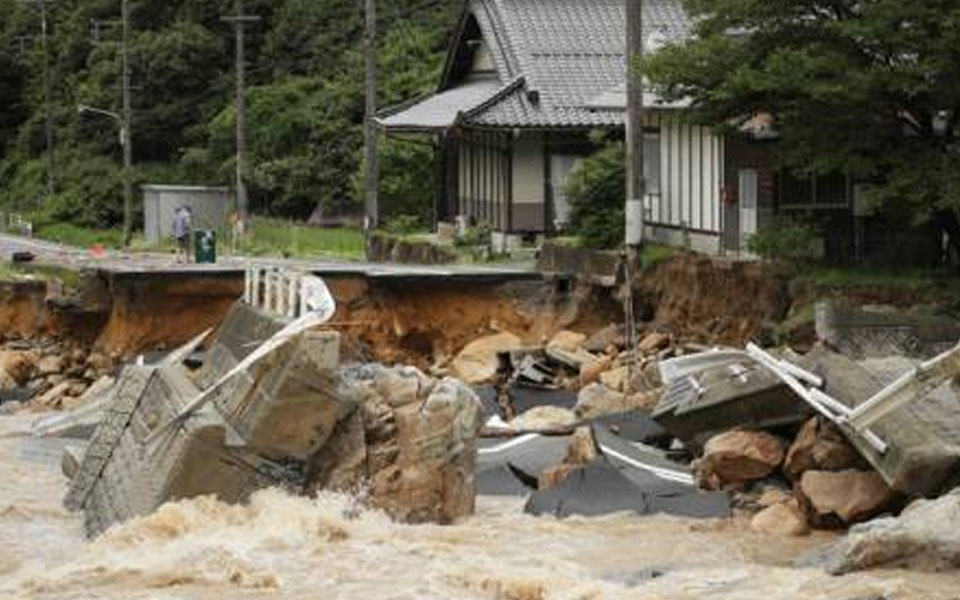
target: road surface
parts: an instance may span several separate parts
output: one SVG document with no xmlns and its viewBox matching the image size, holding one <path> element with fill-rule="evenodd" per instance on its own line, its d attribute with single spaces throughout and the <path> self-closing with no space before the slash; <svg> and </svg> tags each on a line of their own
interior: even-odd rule
<svg viewBox="0 0 960 600">
<path fill-rule="evenodd" d="M 429 279 L 437 278 L 478 279 L 535 279 L 539 276 L 532 263 L 492 265 L 408 265 L 345 261 L 325 258 L 309 259 L 294 259 L 230 256 L 219 257 L 217 264 L 178 264 L 173 254 L 130 252 L 109 250 L 102 256 L 95 256 L 88 250 L 48 241 L 0 233 L 0 256 L 8 259 L 16 252 L 29 252 L 35 256 L 34 263 L 78 270 L 93 269 L 119 275 L 174 273 L 192 274 L 240 272 L 247 266 L 266 266 L 285 267 L 309 271 L 321 275 L 362 275 L 370 278 Z"/>
</svg>

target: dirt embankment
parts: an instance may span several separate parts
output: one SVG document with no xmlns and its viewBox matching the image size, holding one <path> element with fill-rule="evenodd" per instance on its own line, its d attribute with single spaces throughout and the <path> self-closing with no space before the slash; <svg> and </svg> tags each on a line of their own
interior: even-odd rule
<svg viewBox="0 0 960 600">
<path fill-rule="evenodd" d="M 759 264 L 718 260 L 686 253 L 670 259 L 641 274 L 637 286 L 639 293 L 637 301 L 642 307 L 637 316 L 647 317 L 649 329 L 661 329 L 705 343 L 730 344 L 739 345 L 760 335 L 765 326 L 785 319 L 791 304 L 786 281 L 765 270 Z"/>
<path fill-rule="evenodd" d="M 406 363 L 425 368 L 451 358 L 471 340 L 494 332 L 509 331 L 531 344 L 538 344 L 562 328 L 572 328 L 586 331 L 598 329 L 619 318 L 619 306 L 603 294 L 586 287 L 563 291 L 543 282 L 496 284 L 471 283 L 373 282 L 358 278 L 328 279 L 328 284 L 338 303 L 338 310 L 330 327 L 342 331 L 347 352 L 356 358 L 376 360 L 387 363 Z"/>
<path fill-rule="evenodd" d="M 94 344 L 97 348 L 110 353 L 118 353 L 129 356 L 144 351 L 175 347 L 187 341 L 206 329 L 216 327 L 234 302 L 243 294 L 243 278 L 230 274 L 199 277 L 186 277 L 163 275 L 115 278 L 108 282 L 108 293 L 107 319 Z"/>
</svg>

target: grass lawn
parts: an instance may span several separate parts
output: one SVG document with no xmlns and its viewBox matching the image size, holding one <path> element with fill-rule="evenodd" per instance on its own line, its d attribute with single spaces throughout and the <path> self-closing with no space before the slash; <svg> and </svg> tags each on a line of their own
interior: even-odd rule
<svg viewBox="0 0 960 600">
<path fill-rule="evenodd" d="M 83 248 L 88 248 L 96 244 L 100 244 L 107 247 L 117 248 L 122 246 L 123 234 L 122 229 L 97 229 L 81 227 L 68 223 L 47 223 L 36 225 L 34 232 L 35 237 L 68 245 Z"/>
<path fill-rule="evenodd" d="M 364 255 L 364 235 L 359 229 L 329 229 L 310 227 L 291 221 L 253 217 L 248 234 L 238 245 L 236 253 L 245 255 L 302 258 L 321 256 L 330 256 L 346 259 L 361 259 Z M 86 249 L 98 243 L 109 248 L 122 248 L 122 230 L 86 228 L 67 223 L 53 223 L 36 226 L 35 237 Z M 140 233 L 135 233 L 132 245 L 132 251 L 173 252 L 175 245 L 172 238 L 166 238 L 157 244 L 147 243 Z M 225 256 L 231 248 L 228 229 L 224 228 L 218 232 L 218 253 Z"/>
<path fill-rule="evenodd" d="M 252 218 L 249 234 L 237 247 L 240 254 L 259 256 L 306 257 L 319 256 L 332 256 L 348 259 L 362 259 L 364 255 L 364 236 L 362 230 L 345 228 L 321 228 L 305 226 L 295 222 L 276 219 Z"/>
</svg>

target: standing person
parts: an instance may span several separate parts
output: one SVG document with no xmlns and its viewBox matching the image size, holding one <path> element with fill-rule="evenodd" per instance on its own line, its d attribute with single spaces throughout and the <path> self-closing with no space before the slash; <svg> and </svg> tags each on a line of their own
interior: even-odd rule
<svg viewBox="0 0 960 600">
<path fill-rule="evenodd" d="M 189 210 L 186 206 L 182 205 L 175 210 L 173 224 L 173 236 L 175 237 L 177 245 L 176 254 L 176 259 L 178 263 L 183 262 L 189 263 L 191 258 L 190 245 L 191 231 L 192 227 L 191 222 L 191 215 Z"/>
</svg>

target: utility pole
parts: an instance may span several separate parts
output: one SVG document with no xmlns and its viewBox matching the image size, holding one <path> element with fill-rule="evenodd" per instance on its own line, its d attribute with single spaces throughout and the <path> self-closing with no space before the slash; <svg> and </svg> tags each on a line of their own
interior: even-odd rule
<svg viewBox="0 0 960 600">
<path fill-rule="evenodd" d="M 626 295 L 624 307 L 628 347 L 636 349 L 637 337 L 633 301 L 634 272 L 639 262 L 639 249 L 644 239 L 644 200 L 646 193 L 646 183 L 644 175 L 643 100 L 642 76 L 637 67 L 638 60 L 643 57 L 643 29 L 642 0 L 624 0 L 626 19 L 626 48 L 627 84 L 625 125 L 626 168 L 625 241 L 627 256 L 625 274 Z M 628 381 L 632 381 L 632 366 L 629 366 Z"/>
<path fill-rule="evenodd" d="M 646 193 L 646 182 L 644 174 L 643 95 L 642 75 L 637 68 L 637 62 L 643 55 L 643 27 L 642 0 L 625 0 L 626 10 L 626 42 L 627 78 L 626 119 L 626 191 L 626 246 L 636 254 L 637 248 L 643 243 L 644 231 L 644 200 Z"/>
<path fill-rule="evenodd" d="M 46 196 L 51 197 L 55 191 L 55 168 L 53 124 L 51 101 L 52 93 L 52 87 L 50 74 L 48 41 L 49 23 L 47 3 L 52 0 L 22 0 L 28 3 L 39 5 L 41 24 L 42 80 L 44 103 L 46 158 Z M 23 54 L 25 37 L 20 36 L 20 49 Z"/>
<path fill-rule="evenodd" d="M 364 221 L 365 231 L 370 231 L 378 227 L 378 186 L 379 170 L 377 145 L 378 141 L 378 134 L 375 120 L 377 105 L 377 88 L 378 84 L 377 61 L 377 43 L 376 0 L 365 0 L 365 107 L 364 130 L 364 163 L 365 217 Z"/>
<path fill-rule="evenodd" d="M 123 216 L 123 247 L 129 247 L 132 239 L 133 219 L 133 185 L 132 162 L 132 114 L 129 53 L 130 17 L 129 0 L 121 0 L 122 40 L 121 47 L 122 91 L 121 140 L 123 152 L 123 177 L 124 193 Z"/>
<path fill-rule="evenodd" d="M 259 17 L 244 14 L 244 0 L 235 0 L 235 15 L 221 18 L 224 21 L 233 23 L 235 28 L 235 38 L 236 120 L 236 159 L 235 180 L 237 211 L 239 227 L 242 233 L 246 226 L 249 210 L 249 201 L 245 178 L 246 134 L 245 49 L 245 24 L 259 21 Z"/>
<path fill-rule="evenodd" d="M 41 31 L 43 63 L 43 82 L 45 125 L 46 157 L 46 191 L 48 198 L 55 193 L 54 171 L 55 167 L 51 97 L 51 81 L 49 61 L 48 38 L 48 23 L 47 0 L 40 0 L 41 14 Z"/>
</svg>

